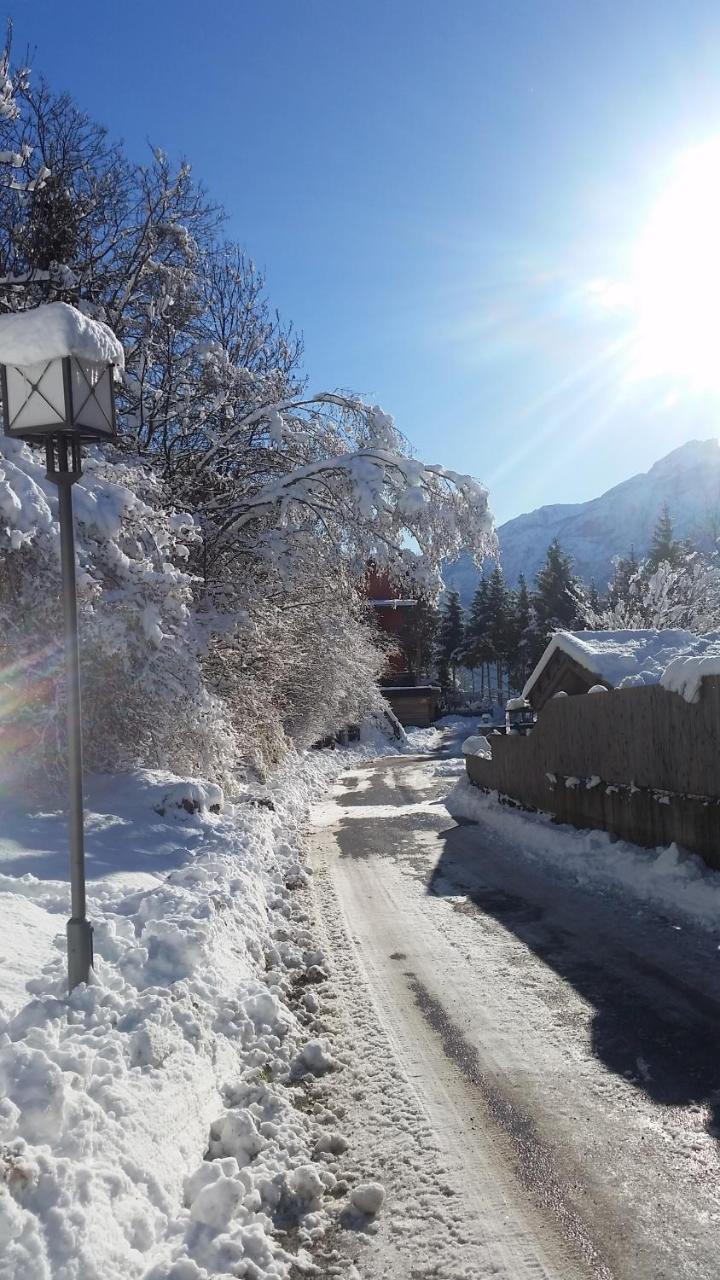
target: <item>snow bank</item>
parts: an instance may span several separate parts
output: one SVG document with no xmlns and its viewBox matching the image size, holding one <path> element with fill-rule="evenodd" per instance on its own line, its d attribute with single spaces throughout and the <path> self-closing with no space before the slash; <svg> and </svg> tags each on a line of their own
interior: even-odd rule
<svg viewBox="0 0 720 1280">
<path fill-rule="evenodd" d="M 471 784 L 467 778 L 460 778 L 444 802 L 452 817 L 471 819 L 508 841 L 508 849 L 514 860 L 521 857 L 540 862 L 592 889 L 600 887 L 635 895 L 643 904 L 653 904 L 672 914 L 715 927 L 720 911 L 720 873 L 709 868 L 699 856 L 681 849 L 676 845 L 650 850 L 621 841 L 613 841 L 607 833 L 593 830 L 582 831 L 553 823 L 548 815 L 526 812 L 498 803 L 497 794 L 487 794 Z M 579 779 L 567 779 L 566 785 L 579 784 Z"/>
<path fill-rule="evenodd" d="M 90 914 L 95 928 L 96 967 L 92 984 L 65 994 L 64 926 L 68 908 L 65 833 L 58 814 L 6 809 L 0 852 L 0 898 L 18 906 L 3 917 L 3 949 L 13 954 L 37 938 L 34 978 L 15 972 L 3 991 L 0 1028 L 0 1271 L 14 1280 L 74 1280 L 93 1275 L 108 1280 L 200 1280 L 209 1275 L 244 1275 L 259 1280 L 280 1280 L 308 1266 L 307 1247 L 325 1227 L 325 1200 L 336 1180 L 321 1156 L 323 1124 L 303 1102 L 305 1082 L 337 1068 L 305 997 L 327 975 L 306 924 L 293 918 L 293 873 L 299 868 L 301 829 L 309 803 L 327 789 L 329 781 L 363 752 L 310 752 L 266 787 L 238 792 L 228 801 L 202 784 L 152 772 L 92 779 L 88 792 L 87 836 Z M 274 1224 L 288 1228 L 281 1242 Z"/>
<path fill-rule="evenodd" d="M 702 679 L 707 676 L 720 676 L 720 641 L 714 638 L 706 637 L 708 642 L 704 652 L 679 656 L 667 666 L 661 677 L 661 685 L 668 690 L 678 692 L 687 702 L 695 702 L 699 699 Z"/>
<path fill-rule="evenodd" d="M 90 318 L 68 304 L 61 302 L 54 302 L 34 309 L 0 316 L 0 362 L 13 365 L 26 366 L 53 359 L 71 356 L 124 368 L 124 353 L 122 345 L 108 326 Z"/>
</svg>

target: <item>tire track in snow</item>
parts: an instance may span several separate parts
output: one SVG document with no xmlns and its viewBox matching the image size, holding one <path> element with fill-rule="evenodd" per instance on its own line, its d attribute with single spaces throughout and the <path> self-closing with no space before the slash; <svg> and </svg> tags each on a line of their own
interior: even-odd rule
<svg viewBox="0 0 720 1280">
<path fill-rule="evenodd" d="M 371 1280 L 415 1280 L 425 1276 L 443 1280 L 578 1280 L 591 1274 L 599 1280 L 610 1280 L 610 1272 L 573 1261 L 537 1220 L 537 1211 L 518 1204 L 523 1195 L 510 1172 L 501 1169 L 488 1134 L 472 1130 L 473 1145 L 458 1143 L 458 1115 L 448 1122 L 448 1133 L 439 1133 L 438 1113 L 429 1114 L 423 1092 L 418 1092 L 411 1077 L 419 1077 L 417 1058 L 406 1042 L 406 1030 L 389 1024 L 387 1014 L 393 1003 L 382 989 L 381 975 L 366 962 L 338 893 L 332 869 L 338 851 L 328 830 L 318 833 L 313 842 L 318 929 L 331 962 L 338 997 L 335 1012 L 327 1019 L 347 1066 L 337 1084 L 347 1106 L 345 1125 L 357 1167 L 349 1175 L 383 1180 L 389 1197 L 374 1235 L 361 1237 L 338 1232 L 323 1256 L 324 1275 L 349 1277 L 355 1265 Z M 434 1081 L 443 1094 L 450 1115 L 456 1063 Z M 422 1036 L 423 1018 L 418 1014 L 416 1032 Z M 436 1033 L 425 1027 L 425 1036 L 437 1038 Z M 325 805 L 325 823 L 332 816 Z"/>
</svg>

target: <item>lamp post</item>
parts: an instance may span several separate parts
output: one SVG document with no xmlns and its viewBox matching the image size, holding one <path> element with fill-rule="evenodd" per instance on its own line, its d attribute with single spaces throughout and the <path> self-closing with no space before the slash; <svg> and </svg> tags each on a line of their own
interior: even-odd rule
<svg viewBox="0 0 720 1280">
<path fill-rule="evenodd" d="M 535 723 L 535 713 L 531 704 L 522 697 L 509 700 L 506 705 L 506 733 L 525 736 L 531 732 Z"/>
<path fill-rule="evenodd" d="M 81 443 L 111 439 L 115 436 L 114 365 L 122 362 L 122 351 L 111 332 L 65 304 L 58 303 L 0 319 L 0 361 L 8 352 L 16 358 L 36 354 L 38 342 L 23 344 L 22 334 L 34 324 L 33 338 L 46 338 L 51 357 L 27 363 L 0 363 L 4 433 L 32 444 L 45 444 L 47 478 L 57 486 L 59 515 L 67 693 L 67 711 L 71 917 L 67 924 L 68 970 L 69 989 L 88 981 L 93 961 L 92 927 L 86 915 L 81 709 L 72 486 L 81 477 Z M 108 361 L 107 354 L 119 357 Z"/>
</svg>

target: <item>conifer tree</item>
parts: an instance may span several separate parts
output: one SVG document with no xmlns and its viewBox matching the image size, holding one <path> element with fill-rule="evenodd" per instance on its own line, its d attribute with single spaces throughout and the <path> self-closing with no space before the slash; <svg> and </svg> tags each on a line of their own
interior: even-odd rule
<svg viewBox="0 0 720 1280">
<path fill-rule="evenodd" d="M 437 665 L 440 682 L 443 687 L 456 684 L 456 672 L 464 637 L 464 620 L 459 593 L 455 590 L 451 590 L 441 611 L 440 618 L 437 657 Z"/>
<path fill-rule="evenodd" d="M 473 672 L 479 668 L 481 675 L 481 696 L 485 696 L 486 686 L 489 692 L 490 677 L 489 664 L 493 658 L 489 638 L 490 616 L 489 603 L 489 584 L 484 575 L 480 579 L 468 615 L 463 646 L 464 664 Z"/>
<path fill-rule="evenodd" d="M 488 608 L 489 618 L 488 635 L 489 647 L 494 662 L 496 687 L 499 701 L 503 682 L 503 668 L 509 655 L 509 599 L 501 568 L 498 564 L 493 571 L 488 584 Z"/>
<path fill-rule="evenodd" d="M 510 686 L 517 694 L 522 689 L 530 672 L 529 655 L 533 647 L 534 636 L 531 631 L 531 604 L 525 576 L 520 573 L 517 591 L 512 594 L 510 611 L 508 673 Z"/>
<path fill-rule="evenodd" d="M 578 606 L 579 584 L 572 572 L 572 561 L 562 551 L 557 538 L 549 545 L 545 564 L 538 573 L 533 601 L 537 624 L 534 652 L 530 656 L 533 663 L 538 661 L 551 635 L 558 630 L 573 630 L 583 625 Z"/>
<path fill-rule="evenodd" d="M 613 578 L 608 591 L 607 602 L 608 608 L 612 610 L 621 604 L 628 605 L 632 594 L 632 583 L 640 568 L 636 556 L 634 546 L 631 545 L 629 555 L 624 558 L 619 558 L 615 561 Z"/>
<path fill-rule="evenodd" d="M 651 571 L 655 571 L 661 563 L 667 563 L 672 566 L 678 563 L 683 553 L 683 546 L 674 539 L 674 528 L 668 505 L 665 502 L 655 527 L 646 565 Z"/>
</svg>

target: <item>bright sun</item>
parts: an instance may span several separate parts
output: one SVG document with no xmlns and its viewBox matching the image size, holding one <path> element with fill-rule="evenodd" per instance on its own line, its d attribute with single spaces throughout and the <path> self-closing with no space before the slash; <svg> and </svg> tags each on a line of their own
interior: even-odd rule
<svg viewBox="0 0 720 1280">
<path fill-rule="evenodd" d="M 720 139 L 695 148 L 679 161 L 672 181 L 654 209 L 638 247 L 630 290 L 638 313 L 638 343 L 636 371 L 639 376 L 666 375 L 686 381 L 698 389 L 720 391 Z"/>
</svg>

